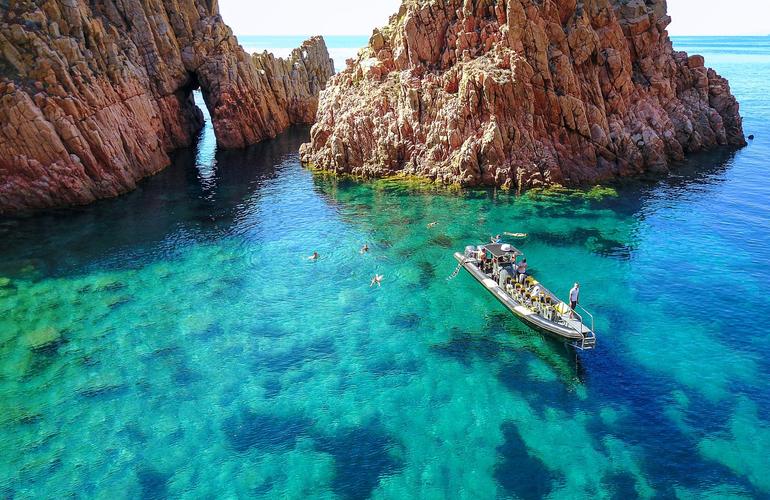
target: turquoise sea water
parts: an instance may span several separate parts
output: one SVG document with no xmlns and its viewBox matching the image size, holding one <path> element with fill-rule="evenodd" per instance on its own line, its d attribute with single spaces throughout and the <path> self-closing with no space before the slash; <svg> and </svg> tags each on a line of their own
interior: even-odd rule
<svg viewBox="0 0 770 500">
<path fill-rule="evenodd" d="M 199 148 L 180 152 L 174 165 L 126 196 L 85 207 L 0 222 L 0 496 L 7 498 L 59 497 L 136 498 L 498 498 L 770 497 L 770 364 L 766 349 L 770 336 L 764 321 L 770 308 L 770 192 L 766 159 L 770 153 L 770 39 L 676 39 L 676 47 L 701 53 L 729 79 L 742 104 L 747 134 L 758 136 L 745 150 L 698 155 L 664 179 L 637 179 L 617 187 L 618 196 L 593 197 L 565 194 L 515 196 L 501 191 L 448 192 L 384 181 L 360 184 L 311 173 L 298 165 L 296 151 L 309 132 L 301 127 L 243 152 L 215 152 L 210 130 L 204 131 Z M 582 303 L 597 315 L 598 349 L 580 355 L 523 327 L 465 273 L 449 283 L 445 279 L 455 267 L 452 252 L 503 231 L 531 233 L 521 244 L 540 279 L 563 297 L 575 279 L 582 283 Z M 374 273 L 385 274 L 382 288 L 368 286 Z M 316 249 L 322 257 L 317 263 L 305 260 Z M 366 241 L 372 249 L 366 256 L 357 251 Z"/>
<path fill-rule="evenodd" d="M 293 49 L 300 46 L 304 40 L 308 39 L 311 35 L 283 36 L 267 36 L 239 35 L 238 40 L 242 47 L 249 53 L 260 53 L 266 50 L 273 53 L 278 57 L 287 57 Z M 334 60 L 336 70 L 339 71 L 345 67 L 345 61 L 350 58 L 354 58 L 360 48 L 368 44 L 369 36 L 324 36 L 330 56 Z"/>
</svg>

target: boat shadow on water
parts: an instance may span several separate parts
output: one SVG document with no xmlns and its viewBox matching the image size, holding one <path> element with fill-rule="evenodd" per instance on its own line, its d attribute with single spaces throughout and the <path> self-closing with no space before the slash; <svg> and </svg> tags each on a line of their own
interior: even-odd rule
<svg viewBox="0 0 770 500">
<path fill-rule="evenodd" d="M 501 312 L 486 314 L 485 327 L 480 331 L 470 331 L 457 327 L 450 327 L 448 341 L 431 345 L 431 351 L 456 360 L 464 365 L 469 366 L 476 362 L 487 363 L 494 366 L 502 375 L 506 367 L 519 366 L 523 357 L 531 356 L 549 367 L 563 384 L 570 386 L 583 383 L 586 373 L 583 363 L 575 349 L 549 336 L 529 329 L 508 314 Z"/>
</svg>

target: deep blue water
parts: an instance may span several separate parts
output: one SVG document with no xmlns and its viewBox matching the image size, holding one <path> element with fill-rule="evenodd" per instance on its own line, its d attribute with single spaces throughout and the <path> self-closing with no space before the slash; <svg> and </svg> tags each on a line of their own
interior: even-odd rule
<svg viewBox="0 0 770 500">
<path fill-rule="evenodd" d="M 718 151 L 693 157 L 664 178 L 630 180 L 608 191 L 536 193 L 519 197 L 500 191 L 447 192 L 427 186 L 384 181 L 362 184 L 311 173 L 298 164 L 297 149 L 309 133 L 302 127 L 245 151 L 216 152 L 211 129 L 204 131 L 198 148 L 178 153 L 174 165 L 125 196 L 86 207 L 0 221 L 0 496 L 9 497 L 521 498 L 770 497 L 770 363 L 766 350 L 770 335 L 762 320 L 770 309 L 770 185 L 766 177 L 770 148 L 770 39 L 676 38 L 676 48 L 700 53 L 729 80 L 742 105 L 746 131 L 757 138 L 741 151 Z M 503 231 L 530 233 L 520 244 L 540 279 L 563 297 L 574 280 L 581 280 L 583 304 L 596 314 L 599 343 L 596 351 L 578 355 L 520 325 L 467 275 L 445 281 L 454 268 L 453 251 Z M 373 273 L 385 274 L 382 288 L 369 288 Z M 322 257 L 317 263 L 305 259 L 315 249 Z M 365 256 L 357 251 L 365 241 L 373 249 Z"/>
</svg>

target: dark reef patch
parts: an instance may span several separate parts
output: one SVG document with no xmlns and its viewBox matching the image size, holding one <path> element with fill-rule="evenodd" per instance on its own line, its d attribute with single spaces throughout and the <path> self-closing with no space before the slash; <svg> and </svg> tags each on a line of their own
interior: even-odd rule
<svg viewBox="0 0 770 500">
<path fill-rule="evenodd" d="M 148 500 L 157 500 L 167 498 L 167 488 L 168 482 L 171 476 L 161 473 L 153 468 L 141 468 L 135 472 L 141 488 L 141 498 Z"/>
<path fill-rule="evenodd" d="M 420 287 L 427 288 L 436 281 L 436 273 L 434 265 L 429 262 L 425 261 L 419 261 L 417 265 L 420 275 L 419 280 Z"/>
<path fill-rule="evenodd" d="M 336 351 L 333 339 L 324 337 L 310 341 L 306 344 L 300 344 L 284 349 L 277 349 L 259 352 L 255 354 L 254 365 L 256 369 L 263 370 L 268 370 L 274 372 L 284 372 L 293 368 L 297 368 L 308 362 L 323 359 L 329 359 L 333 357 Z"/>
<path fill-rule="evenodd" d="M 128 390 L 128 386 L 124 384 L 115 384 L 113 385 L 106 385 L 100 386 L 79 390 L 78 394 L 84 398 L 93 399 L 98 398 L 105 399 L 120 396 Z"/>
<path fill-rule="evenodd" d="M 565 412 L 572 412 L 579 403 L 575 401 L 574 394 L 570 389 L 572 385 L 567 383 L 558 376 L 558 370 L 554 370 L 558 379 L 551 381 L 539 380 L 531 376 L 526 361 L 536 357 L 548 365 L 547 361 L 532 353 L 525 353 L 524 356 L 518 358 L 514 361 L 505 363 L 497 374 L 497 378 L 503 386 L 513 393 L 523 396 L 532 407 L 542 416 L 548 408 L 556 408 Z"/>
<path fill-rule="evenodd" d="M 403 314 L 398 314 L 389 320 L 389 324 L 399 329 L 403 329 L 408 330 L 416 328 L 420 323 L 421 319 L 419 315 L 415 313 L 401 313 Z"/>
<path fill-rule="evenodd" d="M 419 247 L 406 247 L 408 248 L 403 248 L 396 251 L 396 253 L 399 257 L 406 258 L 410 258 L 414 255 L 418 253 L 420 249 Z"/>
<path fill-rule="evenodd" d="M 607 476 L 603 482 L 608 491 L 613 492 L 612 498 L 615 500 L 621 500 L 639 497 L 635 487 L 635 479 L 629 473 L 615 473 Z"/>
<path fill-rule="evenodd" d="M 290 332 L 280 327 L 272 325 L 262 325 L 258 328 L 251 330 L 254 336 L 269 338 L 273 339 L 275 338 L 279 338 L 290 335 Z"/>
<path fill-rule="evenodd" d="M 505 441 L 497 450 L 501 460 L 495 470 L 495 479 L 506 492 L 517 497 L 526 499 L 545 498 L 550 493 L 553 483 L 560 479 L 558 475 L 550 470 L 538 459 L 531 456 L 515 425 L 511 422 L 506 422 L 501 426 Z"/>
<path fill-rule="evenodd" d="M 121 297 L 116 297 L 111 300 L 108 304 L 110 310 L 114 311 L 128 304 L 132 301 L 132 298 L 127 296 L 119 296 Z"/>
<path fill-rule="evenodd" d="M 257 413 L 249 409 L 243 409 L 238 413 L 226 419 L 222 427 L 230 445 L 236 452 L 243 453 L 252 449 L 273 450 L 282 450 L 292 448 L 299 437 L 310 434 L 312 423 L 309 419 L 297 417 L 286 417 Z"/>
<path fill-rule="evenodd" d="M 263 386 L 265 391 L 265 397 L 269 399 L 275 398 L 281 391 L 283 387 L 281 382 L 278 378 L 272 377 L 267 379 Z"/>
<path fill-rule="evenodd" d="M 113 292 L 122 290 L 128 287 L 125 283 L 119 281 L 115 281 L 102 286 L 97 288 L 98 291 L 108 291 Z"/>
<path fill-rule="evenodd" d="M 394 441 L 386 434 L 379 424 L 346 430 L 333 436 L 316 437 L 316 445 L 318 449 L 333 456 L 335 460 L 336 473 L 332 485 L 333 491 L 342 498 L 351 499 L 369 498 L 382 477 L 397 473 L 403 466 L 402 462 L 393 457 L 390 451 L 395 445 Z"/>
<path fill-rule="evenodd" d="M 453 239 L 445 235 L 439 234 L 441 235 L 436 235 L 429 239 L 429 243 L 433 245 L 448 249 L 453 247 Z"/>
<path fill-rule="evenodd" d="M 593 253 L 603 256 L 619 258 L 623 260 L 629 260 L 634 249 L 629 245 L 617 240 L 605 237 L 600 230 L 596 229 L 577 228 L 565 233 L 549 232 L 539 232 L 531 234 L 530 236 L 540 242 L 553 246 L 562 247 L 583 246 Z"/>
<path fill-rule="evenodd" d="M 225 333 L 224 329 L 221 324 L 217 323 L 213 323 L 197 331 L 192 335 L 203 340 L 211 340 L 215 339 L 219 337 Z"/>
<path fill-rule="evenodd" d="M 497 358 L 502 348 L 500 344 L 493 339 L 481 334 L 477 335 L 464 331 L 457 327 L 451 327 L 451 337 L 448 342 L 431 346 L 432 350 L 446 356 L 454 358 L 466 365 L 470 365 L 474 359 L 491 360 Z"/>
</svg>

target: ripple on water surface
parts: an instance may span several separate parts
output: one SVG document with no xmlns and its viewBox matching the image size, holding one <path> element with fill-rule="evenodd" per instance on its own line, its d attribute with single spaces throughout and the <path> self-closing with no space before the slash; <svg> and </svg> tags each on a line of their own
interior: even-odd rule
<svg viewBox="0 0 770 500">
<path fill-rule="evenodd" d="M 380 498 L 502 497 L 769 496 L 766 449 L 770 448 L 769 364 L 764 354 L 769 335 L 759 322 L 736 319 L 768 309 L 768 187 L 760 165 L 769 152 L 764 131 L 746 150 L 696 156 L 665 180 L 628 182 L 612 191 L 538 193 L 521 197 L 494 191 L 456 193 L 389 182 L 362 184 L 314 175 L 298 166 L 296 152 L 308 130 L 298 129 L 246 151 L 224 153 L 208 150 L 180 152 L 173 166 L 124 197 L 83 208 L 0 222 L 0 435 L 3 443 L 0 490 L 4 496 L 127 496 L 147 498 L 225 496 Z M 600 348 L 580 357 L 524 328 L 465 274 L 446 282 L 455 265 L 452 252 L 503 231 L 530 233 L 530 238 L 516 242 L 527 254 L 535 273 L 561 296 L 579 278 L 585 304 L 596 313 Z M 740 59 L 722 68 L 744 104 L 747 130 L 757 130 L 770 115 L 753 78 L 743 77 Z M 374 273 L 384 274 L 383 287 L 369 287 Z M 315 250 L 322 256 L 316 263 L 305 258 Z M 366 241 L 371 252 L 358 253 Z"/>
</svg>

